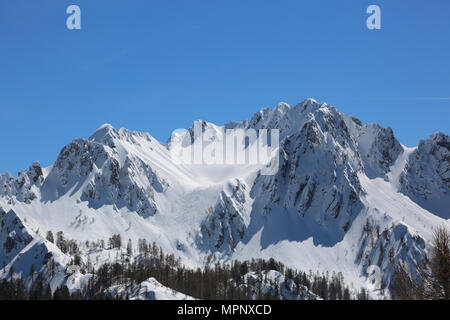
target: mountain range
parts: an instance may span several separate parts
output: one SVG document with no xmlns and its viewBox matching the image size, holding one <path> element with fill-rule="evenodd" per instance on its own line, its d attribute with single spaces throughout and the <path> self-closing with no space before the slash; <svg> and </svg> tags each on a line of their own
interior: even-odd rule
<svg viewBox="0 0 450 320">
<path fill-rule="evenodd" d="M 436 133 L 418 143 L 418 147 L 408 148 L 396 139 L 392 130 L 373 123 L 364 124 L 358 119 L 340 112 L 328 104 L 307 99 L 294 106 L 282 102 L 276 108 L 259 110 L 251 119 L 219 125 L 199 120 L 186 131 L 191 136 L 188 142 L 176 131 L 163 144 L 147 133 L 115 128 L 108 124 L 103 125 L 88 138 L 75 139 L 62 149 L 53 165 L 43 168 L 36 162 L 15 177 L 7 173 L 0 176 L 0 278 L 20 277 L 30 287 L 37 272 L 53 290 L 64 284 L 72 291 L 84 286 L 92 275 L 79 273 L 67 278 L 75 257 L 47 238 L 49 231 L 76 243 L 81 264 L 92 263 L 97 269 L 104 263 L 123 259 L 123 252 L 107 248 L 92 250 L 86 243 L 110 239 L 115 234 L 131 242 L 134 250 L 140 238 L 156 244 L 168 254 L 174 254 L 187 268 L 199 268 L 217 261 L 228 262 L 255 258 L 274 259 L 292 268 L 324 272 L 340 272 L 354 288 L 366 287 L 374 298 L 383 297 L 380 288 L 388 288 L 392 280 L 393 266 L 400 261 L 405 262 L 411 274 L 429 248 L 434 229 L 440 225 L 450 227 L 450 137 L 443 133 Z M 192 133 L 195 125 L 199 126 L 214 139 L 223 139 L 222 132 L 226 129 L 279 129 L 278 171 L 272 175 L 261 175 L 261 166 L 234 165 L 228 166 L 183 164 L 175 158 L 179 151 L 196 142 Z M 142 286 L 134 288 L 132 297 L 179 299 L 192 298 L 172 291 L 151 278 L 142 285 L 154 289 L 153 295 L 141 290 Z M 50 256 L 55 265 L 50 269 L 47 263 Z"/>
</svg>

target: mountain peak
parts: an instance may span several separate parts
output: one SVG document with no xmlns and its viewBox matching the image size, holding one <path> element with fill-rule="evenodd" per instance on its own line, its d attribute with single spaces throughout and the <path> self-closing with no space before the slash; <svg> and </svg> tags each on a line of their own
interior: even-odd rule
<svg viewBox="0 0 450 320">
<path fill-rule="evenodd" d="M 309 97 L 311 98 L 306 98 L 302 103 L 307 104 L 311 104 L 315 103 L 313 104 L 318 104 L 318 101 L 313 98 Z"/>
<path fill-rule="evenodd" d="M 96 131 L 102 130 L 105 129 L 116 129 L 113 127 L 114 126 L 108 123 L 105 123 L 99 127 Z"/>
<path fill-rule="evenodd" d="M 447 135 L 441 132 L 436 132 L 438 133 L 435 133 L 430 136 L 430 140 L 435 141 L 437 145 L 438 145 L 445 148 L 450 151 L 450 136 Z"/>
<path fill-rule="evenodd" d="M 117 138 L 118 132 L 111 124 L 106 123 L 101 126 L 93 133 L 89 139 L 89 140 L 101 143 L 105 143 L 106 141 L 110 141 L 115 138 Z"/>
<path fill-rule="evenodd" d="M 331 106 L 326 103 L 320 103 L 316 100 L 312 98 L 307 98 L 297 104 L 294 108 L 298 110 L 304 111 L 313 112 L 321 107 L 325 106 L 329 108 L 333 108 Z"/>
<path fill-rule="evenodd" d="M 282 102 L 280 102 L 275 109 L 282 111 L 286 111 L 290 109 L 291 109 L 291 107 L 288 103 Z"/>
</svg>

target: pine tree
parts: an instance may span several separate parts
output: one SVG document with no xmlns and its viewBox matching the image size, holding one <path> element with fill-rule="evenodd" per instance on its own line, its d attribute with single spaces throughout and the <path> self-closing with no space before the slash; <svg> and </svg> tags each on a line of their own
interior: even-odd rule
<svg viewBox="0 0 450 320">
<path fill-rule="evenodd" d="M 46 238 L 49 242 L 54 243 L 54 237 L 52 231 L 48 231 L 46 237 Z"/>
<path fill-rule="evenodd" d="M 127 249 L 127 255 L 131 257 L 133 253 L 133 251 L 132 240 L 130 239 L 128 240 Z"/>
<path fill-rule="evenodd" d="M 47 285 L 44 292 L 43 299 L 46 300 L 51 300 L 53 298 L 51 288 L 49 284 L 47 284 Z"/>
</svg>

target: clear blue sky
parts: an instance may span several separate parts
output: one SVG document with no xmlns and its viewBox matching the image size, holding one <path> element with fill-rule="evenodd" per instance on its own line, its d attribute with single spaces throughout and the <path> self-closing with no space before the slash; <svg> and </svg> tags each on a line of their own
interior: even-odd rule
<svg viewBox="0 0 450 320">
<path fill-rule="evenodd" d="M 438 130 L 450 134 L 450 1 L 446 0 L 340 0 L 278 1 L 266 0 L 166 0 L 162 1 L 136 0 L 125 1 L 75 0 L 0 0 L 0 172 L 8 171 L 15 174 L 37 160 L 46 166 L 53 163 L 62 147 L 77 137 L 87 137 L 100 125 L 107 122 L 115 126 L 147 131 L 161 141 L 165 141 L 173 129 L 187 127 L 197 118 L 219 123 L 249 118 L 262 107 L 274 107 L 280 100 L 293 104 L 308 97 L 330 103 L 343 112 L 357 116 L 364 122 L 375 122 L 392 127 L 399 140 L 410 147 Z M 371 4 L 380 5 L 382 12 L 382 30 L 372 32 L 366 28 L 366 8 Z M 80 5 L 82 12 L 82 30 L 70 31 L 66 29 L 66 8 L 71 4 Z"/>
</svg>

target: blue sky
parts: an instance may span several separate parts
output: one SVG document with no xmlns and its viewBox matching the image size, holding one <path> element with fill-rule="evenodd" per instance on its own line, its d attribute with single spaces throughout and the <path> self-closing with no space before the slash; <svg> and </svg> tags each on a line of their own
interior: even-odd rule
<svg viewBox="0 0 450 320">
<path fill-rule="evenodd" d="M 391 126 L 400 142 L 411 147 L 438 130 L 450 134 L 450 0 L 372 0 L 310 1 L 196 0 L 132 1 L 52 0 L 0 0 L 0 172 L 8 171 L 15 174 L 37 160 L 46 166 L 53 163 L 62 147 L 77 137 L 87 137 L 103 123 L 149 132 L 160 141 L 165 141 L 173 129 L 189 127 L 195 118 L 219 123 L 249 118 L 262 107 L 272 107 L 282 101 L 294 104 L 308 97 L 334 105 L 341 111 L 358 117 L 364 122 L 377 122 L 384 126 Z M 371 4 L 380 5 L 382 14 L 382 29 L 374 31 L 366 29 L 366 8 Z M 66 8 L 72 4 L 80 5 L 82 13 L 82 29 L 70 31 L 66 28 Z"/>
</svg>

